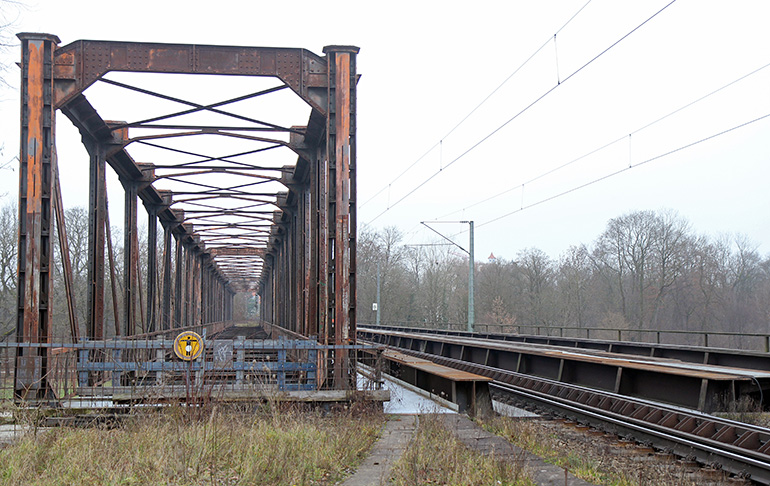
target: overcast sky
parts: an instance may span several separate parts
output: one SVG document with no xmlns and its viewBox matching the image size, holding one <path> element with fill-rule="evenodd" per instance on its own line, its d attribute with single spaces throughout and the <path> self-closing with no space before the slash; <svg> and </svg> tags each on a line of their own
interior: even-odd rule
<svg viewBox="0 0 770 486">
<path fill-rule="evenodd" d="M 420 226 L 422 220 L 475 220 L 477 260 L 490 254 L 511 259 L 523 248 L 538 247 L 556 258 L 571 245 L 594 241 L 611 218 L 637 209 L 673 209 L 690 221 L 695 232 L 715 235 L 737 232 L 748 236 L 764 255 L 770 252 L 770 117 L 684 149 L 691 144 L 770 114 L 770 66 L 770 31 L 770 1 L 678 0 L 587 66 L 583 66 L 667 5 L 670 1 L 587 0 L 479 2 L 192 2 L 133 2 L 121 5 L 99 1 L 39 0 L 20 13 L 14 30 L 55 33 L 65 45 L 78 39 L 267 46 L 304 47 L 321 55 L 325 44 L 359 45 L 358 136 L 359 221 L 376 227 L 399 226 L 410 244 L 434 241 L 436 235 Z M 66 206 L 86 205 L 86 157 L 68 120 L 60 115 L 57 139 Z M 0 141 L 5 145 L 4 162 L 18 153 L 18 93 L 5 88 L 0 95 Z M 16 198 L 17 172 L 3 171 L 0 186 L 5 202 Z M 121 211 L 122 193 L 110 186 L 110 208 Z M 448 234 L 459 233 L 466 225 L 441 224 L 434 227 Z M 663 117 L 753 72 L 749 76 L 658 122 Z M 14 48 L 4 59 L 16 62 L 20 53 Z M 574 191 L 570 191 L 626 168 L 620 173 Z M 19 77 L 14 66 L 9 80 L 16 86 Z M 456 237 L 465 246 L 467 234 Z"/>
</svg>

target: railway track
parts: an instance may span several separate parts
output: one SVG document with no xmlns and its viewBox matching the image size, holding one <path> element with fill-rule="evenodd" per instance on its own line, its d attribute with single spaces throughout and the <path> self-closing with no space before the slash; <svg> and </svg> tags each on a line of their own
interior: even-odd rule
<svg viewBox="0 0 770 486">
<path fill-rule="evenodd" d="M 557 415 L 673 453 L 681 457 L 693 459 L 702 464 L 721 469 L 740 478 L 747 478 L 758 484 L 770 484 L 770 429 L 725 419 L 690 409 L 553 380 L 459 359 L 401 347 L 399 351 L 447 366 L 491 378 L 493 391 L 502 401 L 520 405 L 526 404 Z"/>
<path fill-rule="evenodd" d="M 360 327 L 367 329 L 407 333 L 462 337 L 516 343 L 598 351 L 614 354 L 622 354 L 653 358 L 674 359 L 684 362 L 770 371 L 770 353 L 742 350 L 710 347 L 623 341 L 574 338 L 555 336 L 471 332 L 452 330 L 376 325 L 367 324 Z"/>
<path fill-rule="evenodd" d="M 467 333 L 462 335 L 376 328 L 358 328 L 358 339 L 392 347 L 412 350 L 553 380 L 611 392 L 622 395 L 667 403 L 687 408 L 710 412 L 724 408 L 724 404 L 749 396 L 757 400 L 770 395 L 770 371 L 752 366 L 748 361 L 746 367 L 713 363 L 711 350 L 705 353 L 700 361 L 684 360 L 666 356 L 630 353 L 591 347 L 584 343 L 582 348 L 569 345 L 534 343 L 482 337 Z M 767 357 L 758 356 L 756 362 L 761 366 Z M 721 356 L 728 356 L 727 350 L 721 350 Z"/>
</svg>

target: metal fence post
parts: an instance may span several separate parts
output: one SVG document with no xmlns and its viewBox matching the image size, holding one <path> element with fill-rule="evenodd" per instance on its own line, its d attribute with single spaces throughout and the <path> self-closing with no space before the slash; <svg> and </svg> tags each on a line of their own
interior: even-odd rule
<svg viewBox="0 0 770 486">
<path fill-rule="evenodd" d="M 317 367 L 318 353 L 317 349 L 311 348 L 308 352 L 308 364 L 311 366 L 307 373 L 307 385 L 313 390 L 317 390 Z"/>
<path fill-rule="evenodd" d="M 282 335 L 279 340 L 278 357 L 278 365 L 276 369 L 276 376 L 278 388 L 280 391 L 284 391 L 286 388 L 286 377 L 285 373 L 286 367 L 286 361 L 287 353 L 286 348 L 287 344 Z"/>
<path fill-rule="evenodd" d="M 245 336 L 237 336 L 236 340 L 234 344 L 236 348 L 236 362 L 235 360 L 236 366 L 234 366 L 236 369 L 236 385 L 242 385 L 244 381 L 245 374 L 244 370 L 245 362 Z"/>
<path fill-rule="evenodd" d="M 121 374 L 122 374 L 118 365 L 122 360 L 122 349 L 113 349 L 112 358 L 114 363 L 116 367 L 112 374 L 112 384 L 113 390 L 116 386 L 120 386 L 121 382 Z"/>
<path fill-rule="evenodd" d="M 88 363 L 89 350 L 85 349 L 81 349 L 78 351 L 79 361 L 78 365 L 83 365 L 80 367 L 84 368 Z M 78 371 L 78 383 L 80 387 L 84 387 L 88 385 L 88 371 Z"/>
</svg>

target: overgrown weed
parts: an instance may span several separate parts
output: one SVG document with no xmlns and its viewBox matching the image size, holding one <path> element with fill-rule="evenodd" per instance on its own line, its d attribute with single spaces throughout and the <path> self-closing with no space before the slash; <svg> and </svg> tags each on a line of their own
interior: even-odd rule
<svg viewBox="0 0 770 486">
<path fill-rule="evenodd" d="M 502 416 L 491 417 L 480 423 L 487 430 L 505 438 L 515 445 L 541 457 L 547 462 L 569 470 L 575 476 L 600 486 L 633 486 L 659 484 L 686 486 L 695 486 L 700 483 L 692 470 L 678 464 L 675 460 L 639 461 L 639 454 L 627 453 L 620 447 L 600 438 L 591 437 L 582 432 L 570 434 L 555 424 L 540 421 L 516 419 Z"/>
<path fill-rule="evenodd" d="M 467 448 L 449 431 L 444 427 L 441 419 L 436 415 L 421 415 L 416 433 L 403 455 L 394 466 L 392 484 L 399 486 L 442 485 L 471 486 L 491 485 L 512 486 L 529 486 L 533 484 L 527 477 L 522 465 L 485 455 Z"/>
<path fill-rule="evenodd" d="M 723 399 L 720 408 L 723 412 L 715 413 L 717 416 L 740 422 L 759 426 L 767 428 L 770 427 L 770 414 L 763 412 L 763 404 L 758 402 L 748 395 L 743 395 L 737 400 L 733 400 L 726 397 Z"/>
<path fill-rule="evenodd" d="M 380 432 L 384 417 L 381 413 L 342 413 L 327 414 L 271 404 L 259 408 L 223 409 L 215 406 L 193 410 L 175 407 L 129 420 L 117 427 L 57 428 L 40 435 L 27 434 L 14 445 L 0 451 L 0 485 L 43 485 L 88 484 L 111 485 L 252 485 L 320 485 L 333 484 L 359 463 Z"/>
</svg>

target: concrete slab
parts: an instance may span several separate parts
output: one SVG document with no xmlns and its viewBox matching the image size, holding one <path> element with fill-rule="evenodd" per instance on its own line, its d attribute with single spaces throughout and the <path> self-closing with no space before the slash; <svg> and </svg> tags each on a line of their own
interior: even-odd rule
<svg viewBox="0 0 770 486">
<path fill-rule="evenodd" d="M 43 433 L 50 429 L 46 427 L 39 427 L 34 432 L 31 427 L 12 424 L 5 424 L 0 426 L 0 448 L 2 448 L 12 444 L 22 437 L 27 433 Z"/>
<path fill-rule="evenodd" d="M 521 464 L 534 483 L 540 486 L 595 486 L 590 483 L 573 476 L 560 467 L 547 463 L 537 456 L 515 446 L 503 438 L 490 433 L 471 421 L 464 415 L 455 414 L 447 415 L 440 415 L 447 429 L 453 432 L 460 441 L 468 447 L 486 454 L 493 454 L 499 458 Z"/>
<path fill-rule="evenodd" d="M 408 445 L 415 430 L 416 424 L 416 415 L 395 415 L 387 422 L 381 438 L 375 443 L 370 454 L 352 476 L 343 482 L 341 486 L 377 486 L 389 484 L 390 473 L 394 463 L 399 459 Z"/>
</svg>

